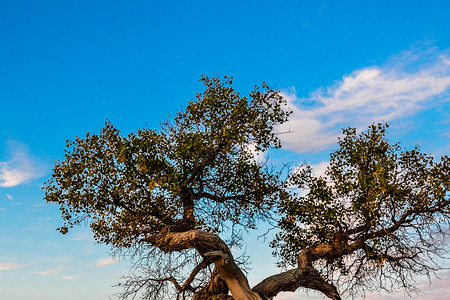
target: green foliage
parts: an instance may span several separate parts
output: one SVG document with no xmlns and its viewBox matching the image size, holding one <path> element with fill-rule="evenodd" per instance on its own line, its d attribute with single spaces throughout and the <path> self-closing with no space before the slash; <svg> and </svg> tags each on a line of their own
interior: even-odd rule
<svg viewBox="0 0 450 300">
<path fill-rule="evenodd" d="M 271 172 L 263 165 L 256 162 L 249 150 L 250 145 L 260 151 L 280 146 L 280 141 L 273 131 L 275 125 L 285 122 L 289 113 L 284 110 L 285 101 L 277 91 L 270 88 L 265 84 L 254 89 L 248 98 L 240 96 L 232 87 L 232 78 L 225 79 L 202 77 L 206 90 L 200 94 L 172 119 L 164 123 L 160 130 L 142 129 L 125 137 L 108 122 L 99 135 L 91 135 L 68 142 L 65 159 L 56 163 L 52 177 L 45 185 L 45 200 L 59 204 L 66 224 L 59 230 L 65 234 L 70 227 L 83 221 L 88 221 L 98 241 L 120 247 L 130 247 L 149 235 L 165 230 L 182 231 L 197 228 L 220 232 L 227 221 L 253 228 L 257 219 L 269 217 L 274 204 L 278 198 L 281 184 L 278 175 Z"/>
<path fill-rule="evenodd" d="M 309 166 L 303 166 L 291 175 L 289 184 L 304 191 L 299 195 L 294 194 L 288 199 L 279 203 L 279 212 L 283 216 L 279 224 L 282 230 L 271 245 L 277 247 L 281 265 L 296 265 L 297 256 L 302 250 L 325 244 L 334 246 L 335 258 L 331 255 L 327 257 L 327 266 L 330 276 L 333 270 L 339 270 L 341 275 L 350 274 L 353 283 L 363 281 L 376 274 L 380 275 L 381 286 L 404 286 L 407 278 L 416 273 L 428 273 L 434 257 L 445 256 L 445 236 L 449 233 L 442 226 L 449 223 L 450 215 L 449 183 L 450 177 L 450 160 L 446 155 L 436 162 L 430 155 L 422 153 L 418 147 L 411 150 L 403 150 L 399 144 L 389 144 L 385 136 L 386 124 L 371 125 L 367 131 L 359 134 L 352 128 L 345 129 L 339 143 L 339 148 L 331 154 L 330 163 L 323 177 L 314 176 Z"/>
</svg>

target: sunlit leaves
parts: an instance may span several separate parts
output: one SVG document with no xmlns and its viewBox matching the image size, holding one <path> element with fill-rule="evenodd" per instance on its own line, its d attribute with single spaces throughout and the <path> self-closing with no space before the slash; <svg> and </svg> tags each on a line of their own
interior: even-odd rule
<svg viewBox="0 0 450 300">
<path fill-rule="evenodd" d="M 286 103 L 277 90 L 273 90 L 265 84 L 256 88 L 248 97 L 243 97 L 233 89 L 232 78 L 214 78 L 202 77 L 206 89 L 173 118 L 165 122 L 159 130 L 142 129 L 125 137 L 108 122 L 99 135 L 91 134 L 68 142 L 65 159 L 56 163 L 51 180 L 45 184 L 46 201 L 59 203 L 66 224 L 60 229 L 63 234 L 72 226 L 83 221 L 88 222 L 99 241 L 121 247 L 131 246 L 147 235 L 166 230 L 178 231 L 199 228 L 218 232 L 223 230 L 225 222 L 229 221 L 233 224 L 242 224 L 250 228 L 255 226 L 257 218 L 269 218 L 282 186 L 278 175 L 255 161 L 247 149 L 250 144 L 260 150 L 280 146 L 280 142 L 272 127 L 287 120 Z"/>
<path fill-rule="evenodd" d="M 339 141 L 339 148 L 331 154 L 329 166 L 324 177 L 316 177 L 308 166 L 300 167 L 291 175 L 290 186 L 296 186 L 304 191 L 299 195 L 292 195 L 289 199 L 280 202 L 279 210 L 283 217 L 279 224 L 282 230 L 271 246 L 277 247 L 281 265 L 296 264 L 297 255 L 303 250 L 323 244 L 332 245 L 338 249 L 351 249 L 344 256 L 328 257 L 327 270 L 339 270 L 339 274 L 349 274 L 357 278 L 346 281 L 358 287 L 365 286 L 365 282 L 370 282 L 370 278 L 381 278 L 376 285 L 367 285 L 366 288 L 381 286 L 389 289 L 395 286 L 409 288 L 408 283 L 413 274 L 429 274 L 433 269 L 433 257 L 440 257 L 446 253 L 444 242 L 449 229 L 441 226 L 450 224 L 449 173 L 450 165 L 447 155 L 436 161 L 429 155 L 422 153 L 418 147 L 411 150 L 402 149 L 399 144 L 389 144 L 385 135 L 387 124 L 377 124 L 369 127 L 367 131 L 357 134 L 355 129 L 349 128 L 343 131 L 344 135 Z M 333 271 L 329 271 L 332 277 L 336 275 Z"/>
</svg>

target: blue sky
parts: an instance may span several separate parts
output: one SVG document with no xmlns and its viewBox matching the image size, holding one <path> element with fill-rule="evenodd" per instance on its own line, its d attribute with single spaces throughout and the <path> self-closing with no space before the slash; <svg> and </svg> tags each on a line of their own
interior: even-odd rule
<svg viewBox="0 0 450 300">
<path fill-rule="evenodd" d="M 290 135 L 283 135 L 285 150 L 275 157 L 275 161 L 300 162 L 306 160 L 322 170 L 342 127 L 352 126 L 362 129 L 374 122 L 386 121 L 391 125 L 389 135 L 393 141 L 400 141 L 406 146 L 421 145 L 424 151 L 438 156 L 450 153 L 450 1 L 253 1 L 1 1 L 0 21 L 0 290 L 4 299 L 106 299 L 117 291 L 112 287 L 127 270 L 128 262 L 110 259 L 107 246 L 95 244 L 87 228 L 81 226 L 64 237 L 55 230 L 61 223 L 58 208 L 43 201 L 42 183 L 49 178 L 53 162 L 62 158 L 66 140 L 100 130 L 107 118 L 125 134 L 146 126 L 157 128 L 161 120 L 180 109 L 203 88 L 198 81 L 201 75 L 234 75 L 237 89 L 244 94 L 264 81 L 282 90 L 294 112 L 289 123 L 282 128 L 295 131 Z M 276 270 L 269 262 L 271 250 L 251 236 L 247 250 L 254 263 L 250 281 L 252 285 Z M 434 280 L 431 286 L 420 280 L 424 293 L 418 299 L 445 299 L 450 292 L 450 273 L 441 272 L 441 280 Z M 282 295 L 279 299 L 300 299 L 302 293 Z M 388 299 L 403 299 L 403 293 L 399 292 Z"/>
</svg>

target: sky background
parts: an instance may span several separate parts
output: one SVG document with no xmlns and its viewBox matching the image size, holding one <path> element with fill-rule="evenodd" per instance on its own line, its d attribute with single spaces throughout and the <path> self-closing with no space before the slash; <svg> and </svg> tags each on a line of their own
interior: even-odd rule
<svg viewBox="0 0 450 300">
<path fill-rule="evenodd" d="M 384 121 L 390 123 L 389 138 L 407 147 L 419 144 L 424 151 L 437 157 L 450 152 L 450 1 L 96 1 L 12 1 L 0 0 L 0 298 L 9 300 L 42 299 L 50 300 L 109 299 L 118 290 L 112 287 L 128 269 L 130 262 L 111 259 L 107 246 L 95 244 L 87 227 L 80 226 L 64 237 L 55 230 L 62 224 L 58 208 L 43 201 L 42 184 L 49 178 L 54 161 L 63 158 L 66 139 L 85 136 L 86 132 L 98 133 L 108 118 L 124 135 L 145 126 L 157 128 L 162 120 L 180 109 L 201 90 L 200 75 L 234 75 L 236 88 L 243 94 L 250 92 L 255 84 L 266 82 L 282 91 L 294 112 L 289 122 L 279 130 L 292 130 L 292 134 L 282 136 L 285 150 L 274 157 L 274 162 L 301 163 L 308 160 L 320 173 L 336 143 L 341 128 L 351 126 L 363 130 L 372 123 Z M 247 251 L 253 262 L 249 278 L 251 286 L 277 271 L 266 243 L 252 234 L 248 239 Z M 425 291 L 415 299 L 442 300 L 450 296 L 450 271 L 443 271 L 431 285 L 419 278 L 418 284 Z M 282 295 L 276 299 L 293 300 L 304 299 L 304 293 Z M 381 298 L 393 300 L 404 299 L 403 291 Z M 380 295 L 371 295 L 367 299 L 380 299 Z M 322 299 L 311 292 L 310 299 Z"/>
</svg>

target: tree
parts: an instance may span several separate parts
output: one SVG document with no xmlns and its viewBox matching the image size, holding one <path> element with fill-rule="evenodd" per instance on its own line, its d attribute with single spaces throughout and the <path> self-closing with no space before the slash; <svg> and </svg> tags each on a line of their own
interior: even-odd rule
<svg viewBox="0 0 450 300">
<path fill-rule="evenodd" d="M 285 107 L 285 101 L 278 91 L 265 84 L 254 89 L 247 99 L 233 89 L 231 77 L 225 79 L 202 77 L 206 89 L 171 119 L 162 124 L 160 130 L 142 129 L 125 137 L 108 122 L 99 135 L 91 135 L 68 142 L 64 160 L 56 162 L 51 179 L 44 185 L 46 201 L 59 204 L 65 224 L 59 229 L 64 235 L 74 225 L 85 222 L 89 224 L 98 242 L 107 244 L 122 253 L 130 253 L 135 260 L 133 274 L 121 284 L 124 288 L 123 297 L 139 295 L 147 299 L 268 299 L 283 291 L 293 291 L 301 287 L 319 290 L 332 299 L 341 299 L 336 285 L 352 295 L 378 284 L 389 290 L 399 286 L 411 291 L 413 275 L 432 272 L 440 266 L 433 264 L 433 259 L 444 255 L 446 233 L 442 226 L 449 223 L 449 159 L 445 155 L 438 164 L 417 149 L 402 152 L 398 144 L 389 145 L 384 137 L 385 125 L 372 126 L 365 134 L 357 135 L 354 129 L 347 129 L 338 149 L 332 154 L 327 177 L 314 177 L 310 167 L 305 166 L 288 175 L 254 159 L 252 148 L 259 152 L 282 146 L 274 127 L 286 121 L 290 113 Z M 230 248 L 242 244 L 241 230 L 254 230 L 259 222 L 270 222 L 280 229 L 272 243 L 281 265 L 292 269 L 269 277 L 251 289 L 242 270 L 242 261 L 233 257 Z M 302 193 L 297 193 L 298 188 L 307 190 Z"/>
<path fill-rule="evenodd" d="M 297 265 L 301 268 L 315 267 L 327 281 L 337 283 L 343 291 L 352 295 L 363 294 L 367 291 L 384 289 L 389 292 L 402 287 L 409 293 L 416 291 L 414 277 L 420 274 L 429 276 L 441 267 L 438 258 L 446 259 L 446 239 L 449 233 L 450 201 L 449 197 L 450 177 L 450 161 L 446 155 L 436 163 L 431 156 L 421 153 L 418 147 L 410 151 L 402 150 L 399 144 L 389 144 L 385 137 L 386 124 L 371 125 L 367 132 L 357 135 L 355 129 L 350 128 L 343 131 L 344 137 L 339 140 L 339 149 L 333 152 L 325 176 L 316 178 L 308 166 L 301 168 L 290 177 L 290 184 L 307 190 L 306 194 L 281 201 L 279 207 L 283 216 L 279 224 L 282 230 L 271 245 L 279 247 L 280 265 Z"/>
</svg>

